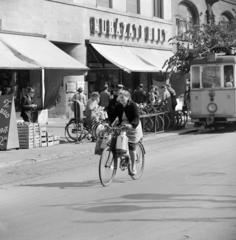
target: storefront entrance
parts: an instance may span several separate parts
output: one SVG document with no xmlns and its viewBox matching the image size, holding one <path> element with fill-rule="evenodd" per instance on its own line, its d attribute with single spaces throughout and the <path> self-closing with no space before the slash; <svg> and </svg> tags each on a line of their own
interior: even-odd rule
<svg viewBox="0 0 236 240">
<path fill-rule="evenodd" d="M 90 45 L 87 45 L 88 66 L 90 69 L 86 78 L 86 80 L 88 83 L 88 95 L 95 91 L 101 92 L 106 83 L 109 87 L 110 92 L 115 88 L 116 88 L 117 84 L 123 84 L 126 90 L 127 90 L 132 94 L 139 84 L 142 83 L 144 90 L 148 92 L 151 85 L 162 86 L 165 82 L 166 77 L 167 79 L 167 74 L 160 71 L 158 72 L 131 72 L 125 71 L 119 68 L 112 63 L 104 57 Z"/>
</svg>

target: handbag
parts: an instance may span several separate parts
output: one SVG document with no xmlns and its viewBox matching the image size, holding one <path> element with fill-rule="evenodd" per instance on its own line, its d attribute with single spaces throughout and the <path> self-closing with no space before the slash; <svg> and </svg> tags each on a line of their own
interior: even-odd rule
<svg viewBox="0 0 236 240">
<path fill-rule="evenodd" d="M 98 138 L 96 142 L 95 149 L 94 151 L 95 155 L 101 155 L 103 150 L 101 147 L 102 141 L 103 139 Z"/>
</svg>

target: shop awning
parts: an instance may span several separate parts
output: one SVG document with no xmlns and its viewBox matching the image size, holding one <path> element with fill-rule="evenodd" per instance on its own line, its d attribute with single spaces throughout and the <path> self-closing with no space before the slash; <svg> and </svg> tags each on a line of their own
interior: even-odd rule
<svg viewBox="0 0 236 240">
<path fill-rule="evenodd" d="M 90 70 L 86 66 L 70 56 L 46 39 L 42 37 L 29 36 L 12 34 L 0 33 L 0 39 L 10 50 L 16 57 L 20 59 L 41 67 L 45 69 L 56 69 L 79 70 L 86 70 L 84 71 Z"/>
<path fill-rule="evenodd" d="M 40 69 L 40 67 L 36 65 L 31 64 L 27 62 L 25 62 L 15 56 L 0 40 L 0 69 L 19 69 L 17 70 L 28 69 L 35 70 Z"/>
<path fill-rule="evenodd" d="M 159 71 L 165 71 L 166 69 L 166 65 L 163 69 L 163 66 L 166 61 L 167 60 L 174 55 L 172 51 L 166 50 L 147 49 L 141 48 L 126 47 L 126 49 L 130 51 L 137 57 L 141 60 L 143 61 L 152 63 Z"/>
<path fill-rule="evenodd" d="M 92 46 L 104 57 L 115 65 L 127 72 L 155 72 L 164 71 L 163 65 L 168 58 L 174 54 L 170 51 L 158 50 L 150 49 L 138 48 L 123 46 L 106 45 L 104 44 L 91 43 Z"/>
</svg>

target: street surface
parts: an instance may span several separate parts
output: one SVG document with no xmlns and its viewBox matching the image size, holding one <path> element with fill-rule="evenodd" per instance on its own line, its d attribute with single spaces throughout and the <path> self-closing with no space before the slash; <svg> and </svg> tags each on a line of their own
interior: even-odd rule
<svg viewBox="0 0 236 240">
<path fill-rule="evenodd" d="M 144 173 L 140 180 L 134 181 L 124 172 L 118 170 L 114 181 L 111 186 L 105 188 L 100 185 L 98 174 L 98 168 L 99 156 L 93 155 L 94 143 L 87 143 L 91 151 L 85 151 L 79 155 L 0 169 L 0 240 L 106 240 L 110 239 L 117 240 L 144 240 L 236 240 L 236 131 L 207 131 L 200 134 L 191 133 L 183 135 L 178 135 L 156 140 L 151 140 L 145 143 L 146 152 L 146 161 Z"/>
</svg>

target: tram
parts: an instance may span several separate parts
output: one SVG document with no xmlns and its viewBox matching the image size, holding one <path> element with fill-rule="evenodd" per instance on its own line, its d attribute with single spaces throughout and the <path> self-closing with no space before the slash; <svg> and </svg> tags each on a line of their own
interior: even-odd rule
<svg viewBox="0 0 236 240">
<path fill-rule="evenodd" d="M 225 48 L 214 49 L 214 52 L 208 53 L 205 57 L 194 59 L 191 64 L 190 69 L 191 88 L 190 93 L 190 108 L 191 110 L 190 117 L 197 127 L 204 125 L 205 128 L 213 128 L 217 129 L 221 126 L 228 127 L 236 127 L 236 61 L 236 48 L 231 48 L 230 51 Z"/>
</svg>

